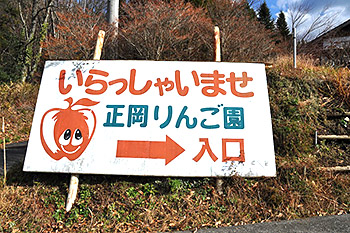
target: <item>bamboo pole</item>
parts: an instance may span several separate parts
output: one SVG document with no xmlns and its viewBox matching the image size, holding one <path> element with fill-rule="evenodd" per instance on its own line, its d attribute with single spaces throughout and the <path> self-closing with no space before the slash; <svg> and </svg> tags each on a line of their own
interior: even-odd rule
<svg viewBox="0 0 350 233">
<path fill-rule="evenodd" d="M 6 156 L 6 145 L 5 128 L 5 121 L 3 116 L 2 119 L 2 124 L 3 140 L 3 153 L 4 169 L 4 175 L 3 182 L 5 186 L 6 184 L 7 175 Z"/>
<path fill-rule="evenodd" d="M 220 34 L 220 30 L 218 26 L 215 26 L 214 29 L 215 51 L 215 56 L 214 60 L 217 62 L 221 62 L 221 51 Z M 221 178 L 217 178 L 216 181 L 216 188 L 219 195 L 223 195 L 223 179 Z"/>
<path fill-rule="evenodd" d="M 69 189 L 66 206 L 66 211 L 69 212 L 73 205 L 77 195 L 79 180 L 79 175 L 77 174 L 71 174 L 70 184 Z M 102 51 L 105 34 L 106 33 L 102 30 L 100 30 L 98 34 L 98 37 L 96 43 L 93 60 L 100 60 Z"/>
</svg>

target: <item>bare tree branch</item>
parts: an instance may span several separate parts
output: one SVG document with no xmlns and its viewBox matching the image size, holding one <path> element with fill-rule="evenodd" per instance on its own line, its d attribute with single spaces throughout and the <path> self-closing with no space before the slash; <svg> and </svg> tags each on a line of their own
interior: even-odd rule
<svg viewBox="0 0 350 233">
<path fill-rule="evenodd" d="M 298 27 L 304 23 L 305 23 L 306 19 L 305 20 L 306 15 L 314 8 L 311 5 L 311 3 L 305 0 L 304 0 L 300 2 L 294 2 L 289 5 L 289 14 L 291 18 L 292 26 L 292 28 L 297 27 Z"/>
<path fill-rule="evenodd" d="M 292 28 L 294 27 L 299 28 L 309 22 L 309 26 L 307 26 L 306 30 L 302 31 L 298 30 L 297 38 L 299 42 L 306 41 L 310 40 L 324 33 L 330 29 L 334 27 L 336 17 L 339 13 L 338 11 L 333 13 L 329 12 L 329 10 L 331 5 L 329 4 L 325 6 L 319 11 L 315 13 L 316 17 L 310 19 L 311 12 L 315 9 L 315 5 L 312 5 L 308 0 L 304 0 L 300 2 L 295 2 L 289 5 L 288 13 L 291 20 Z"/>
</svg>

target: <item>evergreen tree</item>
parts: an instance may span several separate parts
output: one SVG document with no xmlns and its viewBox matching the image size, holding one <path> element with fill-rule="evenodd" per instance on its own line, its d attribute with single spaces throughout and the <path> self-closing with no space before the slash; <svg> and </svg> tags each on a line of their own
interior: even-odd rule
<svg viewBox="0 0 350 233">
<path fill-rule="evenodd" d="M 258 10 L 258 18 L 259 22 L 263 24 L 267 30 L 273 30 L 274 28 L 274 24 L 272 19 L 271 18 L 271 14 L 269 9 L 266 3 L 266 1 L 264 1 L 260 6 Z"/>
<path fill-rule="evenodd" d="M 257 19 L 257 16 L 255 11 L 250 5 L 248 2 L 249 1 L 245 1 L 243 4 L 245 5 L 245 9 L 250 17 L 252 18 L 250 19 Z"/>
<path fill-rule="evenodd" d="M 276 22 L 276 25 L 279 32 L 284 39 L 287 39 L 290 35 L 290 31 L 287 24 L 284 13 L 281 11 L 278 16 L 278 18 Z"/>
<path fill-rule="evenodd" d="M 0 83 L 5 82 L 16 81 L 20 79 L 21 63 L 20 61 L 22 49 L 22 45 L 21 41 L 24 39 L 21 36 L 21 32 L 18 26 L 20 23 L 15 3 L 8 0 L 0 0 Z"/>
</svg>

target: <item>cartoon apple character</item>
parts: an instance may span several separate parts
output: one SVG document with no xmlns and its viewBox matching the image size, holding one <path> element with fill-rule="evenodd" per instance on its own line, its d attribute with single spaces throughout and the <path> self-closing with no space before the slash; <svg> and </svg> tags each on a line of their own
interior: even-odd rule
<svg viewBox="0 0 350 233">
<path fill-rule="evenodd" d="M 83 108 L 75 110 L 71 109 L 75 106 L 93 106 L 99 103 L 86 98 L 83 98 L 74 103 L 72 98 L 65 99 L 69 104 L 68 108 L 65 109 L 55 108 L 48 110 L 43 116 L 41 121 L 40 136 L 43 147 L 50 157 L 56 160 L 59 160 L 64 157 L 68 158 L 71 161 L 76 160 L 84 151 L 91 140 L 96 128 L 96 117 L 94 112 L 88 108 Z"/>
</svg>

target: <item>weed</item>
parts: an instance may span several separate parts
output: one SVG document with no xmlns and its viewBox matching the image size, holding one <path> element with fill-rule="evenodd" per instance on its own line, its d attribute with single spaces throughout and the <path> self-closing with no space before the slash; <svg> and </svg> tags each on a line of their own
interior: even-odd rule
<svg viewBox="0 0 350 233">
<path fill-rule="evenodd" d="M 87 218 L 90 216 L 90 211 L 89 206 L 91 199 L 92 195 L 92 191 L 89 189 L 91 188 L 86 185 L 81 185 L 81 187 L 79 193 L 79 200 L 76 206 L 76 213 L 80 216 Z"/>
<path fill-rule="evenodd" d="M 170 187 L 170 192 L 173 193 L 178 193 L 182 191 L 183 191 L 184 187 L 184 184 L 182 180 L 180 179 L 176 179 L 168 178 L 168 182 Z"/>
<path fill-rule="evenodd" d="M 5 138 L 5 143 L 9 143 L 10 142 L 10 138 L 8 137 Z M 2 139 L 0 139 L 0 144 L 2 145 L 4 140 Z"/>
<path fill-rule="evenodd" d="M 58 209 L 56 209 L 53 214 L 54 215 L 52 215 L 54 219 L 58 222 L 63 221 L 65 216 L 65 210 L 62 208 Z"/>
<path fill-rule="evenodd" d="M 155 195 L 157 192 L 158 194 L 158 192 L 154 184 L 150 183 L 145 183 L 147 184 L 142 185 L 142 190 L 145 196 L 146 194 L 146 196 Z"/>
<path fill-rule="evenodd" d="M 136 187 L 131 187 L 126 190 L 126 195 L 127 193 L 128 197 L 133 198 L 137 197 L 139 194 L 139 192 L 134 188 Z"/>
</svg>

